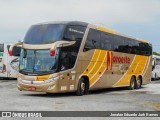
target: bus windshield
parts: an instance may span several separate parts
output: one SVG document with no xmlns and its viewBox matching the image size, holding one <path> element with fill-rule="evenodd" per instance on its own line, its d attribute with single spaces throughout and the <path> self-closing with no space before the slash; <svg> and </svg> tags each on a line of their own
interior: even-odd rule
<svg viewBox="0 0 160 120">
<path fill-rule="evenodd" d="M 30 50 L 22 49 L 21 52 L 20 60 L 19 71 L 20 73 L 28 75 L 28 74 L 31 75 L 37 75 L 48 74 L 56 72 L 57 68 L 57 64 L 58 60 L 57 55 L 53 56 L 50 56 L 49 52 L 51 51 L 49 50 Z"/>
<path fill-rule="evenodd" d="M 61 24 L 44 24 L 40 25 L 33 25 L 29 30 L 26 35 L 24 39 L 24 43 L 29 44 L 47 44 L 52 43 L 56 41 L 61 40 L 63 38 L 64 28 L 65 30 L 65 25 Z"/>
</svg>

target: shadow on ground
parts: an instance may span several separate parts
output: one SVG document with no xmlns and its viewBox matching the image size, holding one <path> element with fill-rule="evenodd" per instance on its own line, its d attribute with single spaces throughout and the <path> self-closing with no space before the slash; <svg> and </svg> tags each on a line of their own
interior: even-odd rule
<svg viewBox="0 0 160 120">
<path fill-rule="evenodd" d="M 131 91 L 129 90 L 125 87 L 121 87 L 119 88 L 111 88 L 96 90 L 89 91 L 89 94 L 88 95 L 104 94 L 109 94 L 107 93 L 112 94 L 120 94 L 118 95 L 123 94 L 125 93 L 121 93 L 120 91 L 127 92 L 129 94 L 132 92 L 133 92 L 134 95 L 134 92 L 139 93 L 137 92 L 142 93 L 147 93 L 145 92 L 137 91 L 133 91 L 131 89 Z M 73 96 L 77 97 L 75 92 L 71 92 L 67 93 L 69 92 L 65 93 L 45 93 L 36 92 L 29 94 L 25 94 L 21 93 L 25 96 L 29 96 L 40 97 L 45 97 L 49 98 L 52 97 L 50 98 L 55 97 L 60 97 L 58 98 L 63 97 L 72 97 L 70 96 L 74 97 Z M 141 89 L 145 88 L 146 87 L 142 87 Z M 120 93 L 116 93 L 116 92 L 120 92 Z"/>
</svg>

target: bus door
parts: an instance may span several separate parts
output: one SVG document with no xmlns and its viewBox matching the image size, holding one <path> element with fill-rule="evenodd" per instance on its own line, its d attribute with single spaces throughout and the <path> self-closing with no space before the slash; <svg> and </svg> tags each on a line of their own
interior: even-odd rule
<svg viewBox="0 0 160 120">
<path fill-rule="evenodd" d="M 73 91 L 75 88 L 75 74 L 74 70 L 71 69 L 74 67 L 77 56 L 77 52 L 75 51 L 74 50 L 74 49 L 66 47 L 65 48 L 61 48 L 60 52 L 59 63 L 60 78 L 59 83 L 59 90 L 63 92 L 64 91 Z"/>
<path fill-rule="evenodd" d="M 4 64 L 3 60 L 4 62 L 3 56 L 3 52 L 0 52 L 0 73 L 2 73 L 4 68 L 4 65 L 3 62 Z"/>
</svg>

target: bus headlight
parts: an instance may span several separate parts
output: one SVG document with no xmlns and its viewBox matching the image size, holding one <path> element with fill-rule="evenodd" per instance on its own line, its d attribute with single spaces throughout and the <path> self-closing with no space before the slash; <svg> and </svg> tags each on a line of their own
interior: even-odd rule
<svg viewBox="0 0 160 120">
<path fill-rule="evenodd" d="M 20 78 L 18 78 L 18 81 L 25 84 L 33 84 L 40 85 L 53 82 L 58 80 L 59 79 L 59 75 L 58 77 L 53 78 L 43 81 L 36 81 L 24 80 Z"/>
</svg>

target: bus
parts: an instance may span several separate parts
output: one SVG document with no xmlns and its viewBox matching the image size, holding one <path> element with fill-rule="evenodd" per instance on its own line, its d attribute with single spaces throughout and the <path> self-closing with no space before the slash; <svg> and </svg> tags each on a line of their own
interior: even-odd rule
<svg viewBox="0 0 160 120">
<path fill-rule="evenodd" d="M 9 56 L 9 48 L 12 44 L 13 46 L 13 43 L 0 43 L 0 78 L 17 78 L 17 73 L 19 64 L 19 60 L 21 48 L 19 47 L 15 47 L 13 50 L 13 55 L 11 56 Z"/>
<path fill-rule="evenodd" d="M 156 79 L 160 78 L 160 56 L 154 55 L 152 57 L 152 80 L 156 80 Z"/>
<path fill-rule="evenodd" d="M 105 27 L 78 21 L 69 21 L 67 22 L 60 22 L 44 23 L 38 24 L 31 26 L 26 35 L 23 42 L 16 43 L 16 44 L 10 47 L 10 53 L 12 56 L 12 49 L 17 45 L 21 46 L 18 80 L 17 85 L 19 90 L 32 91 L 51 93 L 74 92 L 80 96 L 89 93 L 89 90 L 93 90 L 106 88 L 121 87 L 127 87 L 132 90 L 132 89 L 141 88 L 141 85 L 149 84 L 151 80 L 152 62 L 152 46 L 149 42 L 139 39 L 120 34 L 116 32 Z"/>
</svg>

